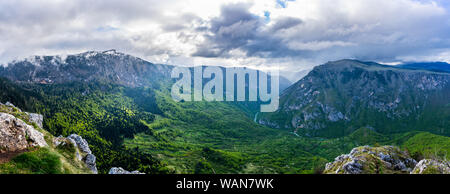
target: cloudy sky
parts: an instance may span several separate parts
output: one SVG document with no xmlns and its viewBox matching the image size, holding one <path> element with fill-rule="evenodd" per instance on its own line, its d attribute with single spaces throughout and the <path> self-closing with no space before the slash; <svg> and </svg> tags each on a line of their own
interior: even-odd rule
<svg viewBox="0 0 450 194">
<path fill-rule="evenodd" d="M 388 63 L 396 63 L 400 61 L 450 61 L 450 4 L 448 0 L 163 0 L 98 0 L 94 1 L 88 0 L 1 0 L 0 5 L 0 65 L 9 61 L 35 55 L 47 55 L 76 53 L 92 50 L 99 51 L 113 49 L 134 55 L 156 63 L 164 63 L 176 65 L 206 65 L 245 66 L 263 68 L 278 66 L 287 71 L 299 71 L 334 59 L 353 58 Z"/>
</svg>

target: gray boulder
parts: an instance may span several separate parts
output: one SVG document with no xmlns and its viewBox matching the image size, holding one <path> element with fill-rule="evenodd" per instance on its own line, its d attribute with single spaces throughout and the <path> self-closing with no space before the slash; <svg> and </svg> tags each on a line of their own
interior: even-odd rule
<svg viewBox="0 0 450 194">
<path fill-rule="evenodd" d="M 48 146 L 44 138 L 44 135 L 33 127 L 27 124 L 23 121 L 17 118 L 12 115 L 5 113 L 0 113 L 0 152 L 12 152 L 25 150 L 31 147 L 43 147 Z"/>
<path fill-rule="evenodd" d="M 96 165 L 96 159 L 95 155 L 93 155 L 91 150 L 90 150 L 88 142 L 80 136 L 76 134 L 72 134 L 67 137 L 67 138 L 70 142 L 76 146 L 82 153 L 76 152 L 76 156 L 81 162 L 81 160 L 84 161 L 88 168 L 95 174 L 99 173 L 98 172 Z"/>
<path fill-rule="evenodd" d="M 363 165 L 359 163 L 358 164 L 358 160 L 353 160 L 343 165 L 343 167 L 342 167 L 346 174 L 361 174 L 363 171 Z"/>
<path fill-rule="evenodd" d="M 414 168 L 417 162 L 413 159 L 405 152 L 402 151 L 398 148 L 392 146 L 374 147 L 366 146 L 354 148 L 349 154 L 342 155 L 337 157 L 333 162 L 326 164 L 325 168 L 324 173 L 331 174 L 389 174 L 400 173 L 405 174 L 411 172 L 412 168 Z"/>
<path fill-rule="evenodd" d="M 92 154 L 91 150 L 90 150 L 88 142 L 80 136 L 76 134 L 72 134 L 67 137 L 67 138 L 73 141 L 76 146 L 83 152 L 87 154 Z"/>
<path fill-rule="evenodd" d="M 419 162 L 412 171 L 411 174 L 450 174 L 450 162 L 448 161 L 441 161 L 430 159 L 424 159 L 420 161 Z"/>
<path fill-rule="evenodd" d="M 88 168 L 92 170 L 91 171 L 95 174 L 98 174 L 98 171 L 96 165 L 96 157 L 92 154 L 87 154 L 85 158 L 84 157 L 84 161 Z"/>
<path fill-rule="evenodd" d="M 41 128 L 43 128 L 43 115 L 34 113 L 30 113 L 26 112 L 26 113 L 29 117 L 29 122 L 31 122 L 35 123 Z"/>
<path fill-rule="evenodd" d="M 8 101 L 8 102 L 5 103 L 5 105 L 13 107 L 16 107 L 17 108 L 15 105 Z"/>
<path fill-rule="evenodd" d="M 16 109 L 20 112 L 22 112 L 21 109 L 20 109 L 10 102 L 9 101 L 4 104 L 4 105 L 15 108 Z"/>
<path fill-rule="evenodd" d="M 111 168 L 108 174 L 144 174 L 146 173 L 142 173 L 138 171 L 132 171 L 132 172 L 122 169 L 124 168 L 118 167 L 115 167 Z"/>
<path fill-rule="evenodd" d="M 56 147 L 60 146 L 64 146 L 68 144 L 73 145 L 74 147 L 78 148 L 77 144 L 76 143 L 73 139 L 69 139 L 62 136 L 57 137 L 53 138 L 53 145 Z M 75 153 L 76 157 L 79 161 L 82 161 L 83 158 L 80 153 L 78 149 L 76 149 Z"/>
</svg>

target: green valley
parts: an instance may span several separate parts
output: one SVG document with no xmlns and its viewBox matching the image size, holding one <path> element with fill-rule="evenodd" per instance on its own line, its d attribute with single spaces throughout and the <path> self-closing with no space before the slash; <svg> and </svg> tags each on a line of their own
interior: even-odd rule
<svg viewBox="0 0 450 194">
<path fill-rule="evenodd" d="M 279 174 L 321 173 L 327 163 L 359 146 L 369 145 L 373 146 L 394 145 L 406 150 L 417 160 L 424 158 L 448 159 L 450 140 L 448 136 L 448 95 L 447 74 L 415 71 L 409 70 L 400 73 L 382 66 L 345 60 L 336 62 L 342 66 L 330 65 L 320 66 L 307 76 L 284 91 L 281 96 L 280 110 L 274 113 L 257 113 L 254 102 L 175 102 L 170 95 L 171 86 L 174 80 L 167 77 L 172 66 L 156 65 L 127 55 L 99 53 L 88 59 L 87 54 L 75 55 L 58 65 L 44 63 L 38 67 L 23 61 L 0 72 L 8 79 L 0 78 L 0 102 L 8 101 L 25 111 L 34 112 L 44 115 L 43 128 L 56 137 L 77 134 L 86 139 L 92 152 L 97 158 L 98 173 L 107 173 L 113 166 L 153 174 L 179 173 L 200 174 L 258 173 Z M 397 76 L 414 77 L 422 76 L 425 81 L 416 83 L 426 91 L 414 98 L 417 88 L 392 78 Z M 51 163 L 53 155 L 44 151 L 35 153 Z M 50 83 L 51 78 L 56 74 L 71 74 Z M 25 154 L 12 162 L 23 162 L 22 157 L 37 158 L 32 154 Z M 366 87 L 357 92 L 350 89 L 360 84 Z M 32 77 L 21 76 L 24 65 L 31 73 L 23 73 Z M 82 71 L 87 63 L 92 72 Z M 385 88 L 375 88 L 379 80 Z M 411 107 L 415 103 L 420 103 L 420 108 Z M 335 84 L 332 80 L 337 77 L 341 80 Z M 404 85 L 409 85 L 403 92 L 399 92 Z M 370 98 L 375 91 L 378 96 Z M 111 62 L 115 68 L 108 68 Z"/>
</svg>

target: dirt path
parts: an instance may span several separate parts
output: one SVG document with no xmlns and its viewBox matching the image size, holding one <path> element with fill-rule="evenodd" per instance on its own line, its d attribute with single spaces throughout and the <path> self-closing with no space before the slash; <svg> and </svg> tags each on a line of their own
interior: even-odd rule
<svg viewBox="0 0 450 194">
<path fill-rule="evenodd" d="M 0 164 L 8 162 L 13 158 L 18 155 L 26 151 L 19 151 L 17 152 L 12 152 L 4 153 L 0 153 Z"/>
</svg>

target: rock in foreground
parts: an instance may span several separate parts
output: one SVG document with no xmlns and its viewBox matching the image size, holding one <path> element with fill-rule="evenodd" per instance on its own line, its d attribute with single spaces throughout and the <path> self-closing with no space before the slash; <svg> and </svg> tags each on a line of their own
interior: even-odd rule
<svg viewBox="0 0 450 194">
<path fill-rule="evenodd" d="M 53 141 L 56 146 L 63 145 L 64 145 L 70 142 L 70 144 L 74 145 L 76 149 L 76 156 L 79 161 L 83 161 L 90 170 L 95 174 L 99 173 L 98 172 L 96 164 L 96 159 L 95 155 L 93 155 L 91 150 L 90 150 L 88 142 L 80 136 L 76 134 L 72 134 L 65 138 L 61 136 L 53 139 L 55 140 Z"/>
<path fill-rule="evenodd" d="M 33 127 L 27 124 L 23 121 L 10 114 L 4 113 L 0 113 L 0 153 L 5 152 L 13 152 L 26 150 L 33 147 L 43 147 L 48 146 L 44 138 L 44 135 Z"/>
<path fill-rule="evenodd" d="M 327 164 L 323 173 L 330 174 L 450 174 L 450 162 L 444 161 L 425 159 L 417 162 L 406 152 L 400 150 L 399 148 L 391 146 L 375 147 L 364 146 L 355 148 L 348 154 L 342 155 L 337 157 L 334 162 Z"/>
<path fill-rule="evenodd" d="M 446 161 L 441 161 L 428 159 L 424 159 L 420 161 L 412 171 L 411 174 L 450 174 L 450 162 Z"/>
<path fill-rule="evenodd" d="M 337 157 L 334 162 L 327 164 L 324 173 L 331 174 L 405 174 L 410 173 L 417 163 L 414 159 L 411 158 L 408 154 L 393 146 L 375 147 L 364 146 L 365 147 L 354 148 L 349 154 L 343 155 Z"/>
<path fill-rule="evenodd" d="M 138 171 L 134 171 L 130 172 L 120 167 L 115 167 L 111 168 L 108 174 L 144 174 L 146 173 L 142 173 Z"/>
<path fill-rule="evenodd" d="M 39 114 L 23 112 L 11 103 L 2 104 L 0 101 L 0 174 L 86 174 L 97 173 L 95 162 L 95 156 L 92 155 L 90 149 L 87 154 L 83 151 L 88 147 L 87 142 L 83 139 L 74 135 L 74 139 L 65 138 L 61 136 L 56 138 L 42 128 L 43 116 Z M 77 141 L 83 142 L 79 149 Z M 79 155 L 81 157 L 74 157 Z"/>
<path fill-rule="evenodd" d="M 33 123 L 36 123 L 37 126 L 41 128 L 43 128 L 43 115 L 34 113 L 30 113 L 26 112 L 26 113 L 29 117 L 29 121 Z"/>
</svg>

